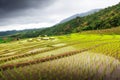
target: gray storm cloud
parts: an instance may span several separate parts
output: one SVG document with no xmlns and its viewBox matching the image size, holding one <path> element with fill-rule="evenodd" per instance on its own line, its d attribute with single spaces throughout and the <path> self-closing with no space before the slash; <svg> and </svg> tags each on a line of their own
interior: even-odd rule
<svg viewBox="0 0 120 80">
<path fill-rule="evenodd" d="M 37 8 L 37 7 L 42 8 L 46 7 L 51 4 L 54 0 L 0 0 L 0 20 L 3 18 L 8 18 L 12 16 L 13 17 L 19 16 L 18 15 L 18 13 L 17 12 L 23 13 L 21 12 L 25 13 L 23 12 L 28 9 L 32 9 Z"/>
</svg>

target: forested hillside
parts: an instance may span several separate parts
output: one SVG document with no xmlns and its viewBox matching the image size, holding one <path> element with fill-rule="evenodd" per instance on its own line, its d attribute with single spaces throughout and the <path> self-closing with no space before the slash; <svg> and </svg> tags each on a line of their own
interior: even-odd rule
<svg viewBox="0 0 120 80">
<path fill-rule="evenodd" d="M 21 38 L 27 38 L 36 37 L 42 35 L 40 36 L 47 35 L 60 35 L 73 33 L 80 32 L 88 30 L 98 30 L 103 29 L 112 28 L 120 26 L 120 2 L 119 4 L 103 9 L 98 12 L 95 13 L 87 16 L 81 17 L 77 17 L 74 19 L 64 23 L 58 24 L 54 26 L 47 28 L 41 29 L 37 29 L 25 30 L 16 32 L 15 30 L 15 34 L 10 35 L 9 37 L 16 38 L 16 37 Z M 120 33 L 116 33 L 119 34 L 120 34 Z"/>
<path fill-rule="evenodd" d="M 77 18 L 70 21 L 66 22 L 65 23 L 56 25 L 50 28 L 47 28 L 41 31 L 41 34 L 56 35 L 66 34 L 74 32 L 80 32 L 86 30 L 91 30 L 104 29 L 109 28 L 116 27 L 120 26 L 120 3 L 114 6 L 103 9 L 98 12 L 94 13 L 94 14 L 83 17 L 77 17 Z"/>
</svg>

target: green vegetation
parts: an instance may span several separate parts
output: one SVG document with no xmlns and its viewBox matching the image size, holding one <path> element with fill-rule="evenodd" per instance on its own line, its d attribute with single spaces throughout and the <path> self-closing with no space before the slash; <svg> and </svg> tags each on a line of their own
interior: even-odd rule
<svg viewBox="0 0 120 80">
<path fill-rule="evenodd" d="M 4 43 L 17 40 L 21 39 L 28 38 L 36 37 L 40 35 L 40 30 L 41 32 L 42 28 L 40 29 L 34 29 L 22 30 L 18 31 L 12 30 L 14 31 L 8 31 L 0 32 L 0 43 Z M 5 40 L 5 38 L 6 38 L 6 39 Z"/>
<path fill-rule="evenodd" d="M 83 17 L 77 17 L 77 18 L 67 22 L 60 24 L 58 24 L 52 27 L 44 29 L 45 30 L 40 31 L 41 34 L 54 35 L 58 35 L 67 34 L 75 32 L 81 32 L 87 30 L 95 30 L 106 29 L 120 26 L 120 11 L 119 13 L 120 9 L 120 3 L 116 5 L 115 6 L 109 7 L 105 9 L 100 10 L 100 11 L 90 15 Z"/>
<path fill-rule="evenodd" d="M 75 80 L 73 79 L 80 80 L 78 79 L 86 80 L 90 79 L 91 80 L 119 80 L 120 78 L 119 76 L 120 58 L 119 50 L 120 46 L 120 36 L 118 35 L 113 35 L 93 34 L 87 34 L 76 33 L 72 34 L 59 36 L 54 36 L 54 39 L 43 40 L 39 39 L 42 37 L 30 38 L 32 39 L 25 39 L 17 41 L 1 44 L 0 45 L 0 69 L 1 67 L 0 76 L 0 80 Z"/>
<path fill-rule="evenodd" d="M 9 37 L 0 37 L 0 43 L 6 43 L 12 41 L 13 41 L 13 39 Z"/>
<path fill-rule="evenodd" d="M 114 34 L 119 35 L 120 33 L 120 27 L 116 27 L 114 28 L 107 29 L 99 30 L 94 30 L 81 32 L 81 34 L 99 34 L 103 35 L 101 34 L 106 35 L 104 34 L 108 35 L 106 34 L 112 35 L 116 35 Z"/>
</svg>

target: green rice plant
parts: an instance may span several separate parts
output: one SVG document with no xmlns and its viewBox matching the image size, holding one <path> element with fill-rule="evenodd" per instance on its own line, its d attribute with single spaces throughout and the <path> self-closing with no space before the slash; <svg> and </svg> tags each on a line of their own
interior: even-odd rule
<svg viewBox="0 0 120 80">
<path fill-rule="evenodd" d="M 4 74 L 3 75 L 3 71 L 4 70 L 0 69 L 0 79 L 3 78 L 1 79 L 7 80 Z"/>
</svg>

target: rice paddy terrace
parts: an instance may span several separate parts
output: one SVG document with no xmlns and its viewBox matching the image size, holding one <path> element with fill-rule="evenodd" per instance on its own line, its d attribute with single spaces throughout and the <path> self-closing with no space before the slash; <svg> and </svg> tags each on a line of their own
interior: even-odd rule
<svg viewBox="0 0 120 80">
<path fill-rule="evenodd" d="M 118 35 L 110 35 L 88 34 L 90 35 L 76 33 L 74 34 L 59 36 L 55 36 L 55 39 L 41 40 L 40 40 L 39 36 L 38 38 L 26 39 L 21 40 L 2 44 L 0 44 L 0 80 L 120 80 L 120 36 Z"/>
</svg>

